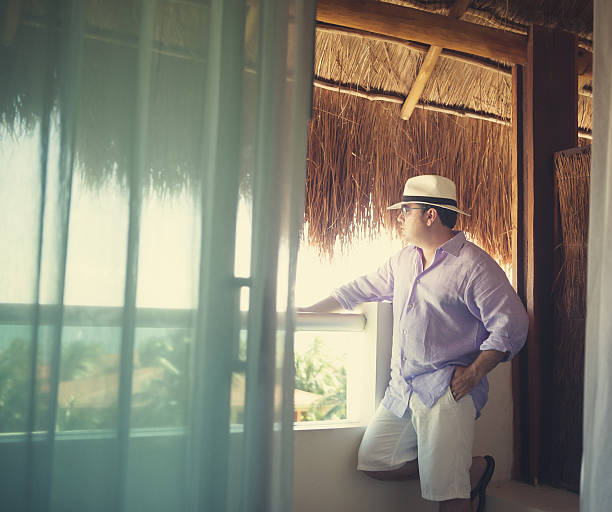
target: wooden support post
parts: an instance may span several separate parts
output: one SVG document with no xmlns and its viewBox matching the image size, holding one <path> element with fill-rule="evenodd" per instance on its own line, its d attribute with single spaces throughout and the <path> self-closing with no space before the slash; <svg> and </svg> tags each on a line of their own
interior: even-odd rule
<svg viewBox="0 0 612 512">
<path fill-rule="evenodd" d="M 552 289 L 555 273 L 555 195 L 553 173 L 553 152 L 577 145 L 577 89 L 576 66 L 576 37 L 569 33 L 532 26 L 529 33 L 528 55 L 523 84 L 523 142 L 524 146 L 523 197 L 524 274 L 518 286 L 530 316 L 530 328 L 526 348 L 519 363 L 527 365 L 520 373 L 527 376 L 528 395 L 519 404 L 521 418 L 527 416 L 529 422 L 527 443 L 527 473 L 521 476 L 533 484 L 546 479 L 547 469 L 546 464 L 550 457 L 548 439 L 553 427 L 549 424 L 552 387 L 552 348 L 555 341 L 555 328 L 553 320 Z"/>
<path fill-rule="evenodd" d="M 523 244 L 524 238 L 523 209 L 523 175 L 524 157 L 523 134 L 523 87 L 524 67 L 520 65 L 514 65 L 512 72 L 512 136 L 513 140 L 512 149 L 512 204 L 511 208 L 512 222 L 512 265 L 513 285 L 519 294 L 524 291 L 521 287 L 524 283 L 524 249 Z"/>
<path fill-rule="evenodd" d="M 512 221 L 512 283 L 518 294 L 524 299 L 525 295 L 524 284 L 524 257 L 525 251 L 523 189 L 523 170 L 524 158 L 523 135 L 523 87 L 524 67 L 520 65 L 514 65 L 512 72 L 512 203 L 511 209 Z M 512 362 L 512 387 L 514 407 L 513 420 L 513 452 L 514 458 L 512 470 L 512 478 L 518 480 L 527 478 L 528 472 L 529 436 L 527 411 L 523 406 L 528 403 L 528 397 L 526 353 L 522 351 Z"/>
</svg>

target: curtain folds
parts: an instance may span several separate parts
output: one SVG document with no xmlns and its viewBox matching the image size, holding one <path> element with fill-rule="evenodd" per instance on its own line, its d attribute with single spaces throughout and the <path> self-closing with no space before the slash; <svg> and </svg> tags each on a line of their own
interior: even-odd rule
<svg viewBox="0 0 612 512">
<path fill-rule="evenodd" d="M 293 287 L 303 208 L 308 120 L 310 116 L 315 0 L 101 0 L 45 0 L 0 8 L 2 78 L 0 85 L 0 483 L 1 508 L 14 511 L 207 510 L 286 512 L 292 507 L 293 463 Z"/>
<path fill-rule="evenodd" d="M 609 510 L 612 499 L 612 489 L 609 484 L 609 476 L 612 471 L 612 444 L 608 428 L 612 420 L 612 320 L 609 310 L 612 299 L 612 272 L 609 262 L 612 249 L 612 92 L 612 35 L 609 30 L 612 19 L 612 5 L 606 0 L 596 0 L 594 11 L 594 66 L 593 131 L 589 226 L 585 360 L 584 419 L 584 441 L 581 483 L 581 511 L 594 512 Z"/>
</svg>

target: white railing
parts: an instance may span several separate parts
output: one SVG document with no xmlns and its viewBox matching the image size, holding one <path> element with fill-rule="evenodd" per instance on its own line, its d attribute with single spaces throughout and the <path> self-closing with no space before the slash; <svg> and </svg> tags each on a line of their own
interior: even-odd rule
<svg viewBox="0 0 612 512">
<path fill-rule="evenodd" d="M 63 314 L 62 325 L 66 326 L 91 327 L 122 327 L 123 315 L 124 311 L 122 307 L 91 306 L 64 306 L 62 311 L 58 305 L 39 305 L 39 325 L 54 324 L 59 314 Z M 296 331 L 336 331 L 357 332 L 364 331 L 366 324 L 366 316 L 361 313 L 296 313 Z M 193 324 L 197 310 L 191 309 L 136 308 L 136 327 L 163 328 L 188 328 Z M 36 306 L 31 304 L 5 303 L 0 305 L 0 325 L 31 325 L 33 316 L 36 312 Z M 241 311 L 241 327 L 245 328 L 247 324 L 248 312 Z M 284 324 L 284 313 L 279 313 L 279 326 Z"/>
</svg>

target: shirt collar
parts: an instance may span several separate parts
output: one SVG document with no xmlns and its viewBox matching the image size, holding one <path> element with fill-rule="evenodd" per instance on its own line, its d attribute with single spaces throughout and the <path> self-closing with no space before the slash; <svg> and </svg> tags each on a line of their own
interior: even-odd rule
<svg viewBox="0 0 612 512">
<path fill-rule="evenodd" d="M 454 236 L 449 240 L 439 247 L 438 249 L 454 256 L 458 257 L 461 249 L 463 246 L 466 240 L 464 233 L 461 231 L 453 231 Z"/>
</svg>

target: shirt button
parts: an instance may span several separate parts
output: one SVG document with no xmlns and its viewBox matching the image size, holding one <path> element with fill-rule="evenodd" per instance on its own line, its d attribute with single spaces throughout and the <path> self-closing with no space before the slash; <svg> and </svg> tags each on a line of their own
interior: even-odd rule
<svg viewBox="0 0 612 512">
<path fill-rule="evenodd" d="M 413 304 L 408 304 L 408 309 L 412 309 L 413 308 Z"/>
</svg>

